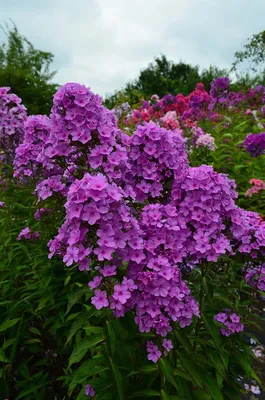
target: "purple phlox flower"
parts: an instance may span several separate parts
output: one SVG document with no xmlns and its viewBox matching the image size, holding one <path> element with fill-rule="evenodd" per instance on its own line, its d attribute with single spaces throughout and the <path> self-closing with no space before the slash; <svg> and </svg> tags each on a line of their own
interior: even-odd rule
<svg viewBox="0 0 265 400">
<path fill-rule="evenodd" d="M 90 289 L 94 289 L 99 286 L 103 278 L 100 276 L 95 276 L 92 281 L 89 282 L 88 285 Z"/>
<path fill-rule="evenodd" d="M 162 355 L 162 353 L 159 349 L 158 346 L 155 345 L 151 342 L 147 342 L 147 350 L 148 354 L 147 356 L 148 360 L 153 361 L 155 364 Z"/>
<path fill-rule="evenodd" d="M 104 307 L 107 307 L 109 304 L 109 302 L 107 298 L 107 294 L 106 291 L 96 290 L 95 290 L 94 294 L 96 295 L 91 298 L 91 303 L 94 305 L 97 310 L 99 310 Z"/>
<path fill-rule="evenodd" d="M 30 229 L 31 228 L 27 227 L 23 229 L 22 229 L 17 238 L 17 240 L 20 240 L 24 238 L 25 239 L 31 239 L 31 234 Z"/>
<path fill-rule="evenodd" d="M 85 385 L 85 395 L 86 395 L 92 398 L 95 396 L 96 392 L 92 387 L 93 386 L 87 385 Z"/>
<path fill-rule="evenodd" d="M 173 344 L 171 340 L 167 339 L 163 339 L 162 345 L 167 353 L 172 349 L 173 349 Z"/>
<path fill-rule="evenodd" d="M 114 292 L 112 296 L 114 299 L 119 301 L 120 303 L 125 304 L 127 301 L 131 296 L 131 294 L 129 290 L 128 289 L 127 285 L 123 284 L 116 284 L 114 287 Z"/>
</svg>

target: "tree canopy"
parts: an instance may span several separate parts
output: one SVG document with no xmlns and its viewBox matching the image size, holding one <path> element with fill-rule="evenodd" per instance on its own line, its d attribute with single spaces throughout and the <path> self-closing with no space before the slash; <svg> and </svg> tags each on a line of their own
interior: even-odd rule
<svg viewBox="0 0 265 400">
<path fill-rule="evenodd" d="M 23 36 L 19 33 L 16 26 L 12 25 L 11 27 L 7 26 L 2 28 L 6 35 L 7 41 L 0 46 L 0 86 L 9 86 L 13 92 L 22 98 L 23 103 L 27 108 L 29 114 L 49 114 L 51 108 L 53 95 L 58 86 L 51 81 L 56 72 L 50 70 L 51 65 L 54 57 L 52 53 L 35 49 L 33 45 Z"/>
<path fill-rule="evenodd" d="M 201 71 L 198 66 L 194 66 L 180 61 L 176 63 L 169 61 L 165 55 L 161 55 L 160 57 L 156 57 L 153 62 L 148 65 L 148 67 L 140 71 L 139 75 L 134 81 L 126 83 L 125 88 L 106 97 L 105 104 L 110 108 L 117 104 L 127 101 L 131 104 L 135 104 L 143 98 L 150 98 L 154 93 L 161 97 L 169 93 L 174 95 L 180 93 L 186 95 L 193 91 L 197 83 L 202 82 L 208 90 L 210 87 L 210 83 L 217 77 L 223 76 L 227 74 L 227 71 L 212 66 Z"/>
</svg>

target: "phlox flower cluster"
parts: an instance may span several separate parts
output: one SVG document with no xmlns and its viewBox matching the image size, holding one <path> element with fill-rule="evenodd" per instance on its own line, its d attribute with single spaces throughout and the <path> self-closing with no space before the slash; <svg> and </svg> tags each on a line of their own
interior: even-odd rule
<svg viewBox="0 0 265 400">
<path fill-rule="evenodd" d="M 210 94 L 211 98 L 211 102 L 208 109 L 212 110 L 218 102 L 222 104 L 226 101 L 226 98 L 228 94 L 229 88 L 230 80 L 227 76 L 223 78 L 217 78 L 211 83 Z"/>
<path fill-rule="evenodd" d="M 44 147 L 49 136 L 50 132 L 50 121 L 48 117 L 40 115 L 30 116 L 26 119 L 24 126 L 24 138 L 23 142 L 16 149 L 16 154 L 14 162 L 14 176 L 19 178 L 28 177 L 32 177 L 36 178 L 43 173 L 42 164 L 38 161 L 39 155 Z"/>
<path fill-rule="evenodd" d="M 167 355 L 173 347 L 172 341 L 168 339 L 163 339 L 162 343 L 160 347 L 160 348 L 151 341 L 148 341 L 146 346 L 148 355 L 147 356 L 148 360 L 153 361 L 154 363 L 158 361 L 158 359 L 163 355 L 161 354 Z"/>
<path fill-rule="evenodd" d="M 260 192 L 261 191 L 265 190 L 265 182 L 259 179 L 256 179 L 254 178 L 250 180 L 249 183 L 253 185 L 251 188 L 246 191 L 245 196 L 252 197 L 253 194 L 256 194 Z"/>
<path fill-rule="evenodd" d="M 139 262 L 144 256 L 140 239 L 137 239 L 141 233 L 137 226 L 137 222 L 126 203 L 122 200 L 123 190 L 114 183 L 108 183 L 106 177 L 100 174 L 92 175 L 85 173 L 83 178 L 74 182 L 69 189 L 65 206 L 66 210 L 66 220 L 59 230 L 59 234 L 49 243 L 50 255 L 61 254 L 67 266 L 71 266 L 73 262 L 78 263 L 81 269 L 87 267 L 90 262 L 89 256 L 95 255 L 98 261 L 112 260 L 114 252 L 118 252 L 128 246 L 128 251 L 132 258 Z M 137 246 L 138 242 L 138 258 L 135 253 L 133 247 Z M 132 243 L 131 247 L 128 243 Z"/>
<path fill-rule="evenodd" d="M 211 151 L 215 150 L 216 146 L 215 145 L 215 141 L 213 136 L 207 133 L 204 134 L 198 137 L 198 139 L 196 141 L 196 147 L 208 147 Z"/>
<path fill-rule="evenodd" d="M 259 290 L 264 291 L 265 291 L 265 265 L 263 264 L 259 266 L 251 266 L 247 268 L 245 278 L 246 282 L 251 286 Z"/>
<path fill-rule="evenodd" d="M 127 154 L 126 149 L 122 143 L 122 138 L 126 139 L 126 135 L 121 132 L 117 126 L 117 120 L 112 112 L 103 107 L 101 98 L 97 95 L 94 95 L 89 89 L 82 85 L 73 83 L 68 83 L 60 88 L 54 97 L 53 106 L 51 112 L 51 132 L 46 141 L 46 145 L 39 157 L 39 159 L 45 168 L 52 161 L 57 163 L 65 170 L 70 168 L 69 180 L 78 167 L 85 166 L 106 173 L 110 179 L 121 177 L 120 166 L 126 160 Z"/>
<path fill-rule="evenodd" d="M 154 121 L 143 125 L 139 125 L 130 140 L 129 160 L 130 159 L 129 165 L 126 169 L 123 178 L 125 185 L 125 191 L 133 197 L 142 202 L 147 199 L 159 197 L 165 189 L 164 182 L 174 179 L 180 179 L 185 172 L 188 166 L 187 157 L 184 146 L 185 142 L 179 130 L 167 130 L 158 126 Z"/>
<path fill-rule="evenodd" d="M 0 90 L 0 153 L 0 159 L 3 163 L 8 164 L 12 164 L 16 147 L 23 141 L 24 129 L 23 125 L 26 117 L 26 109 L 21 103 L 21 99 L 17 96 L 15 94 L 9 93 L 10 89 L 9 87 L 1 87 Z"/>
<path fill-rule="evenodd" d="M 247 135 L 245 139 L 243 144 L 249 154 L 253 157 L 257 157 L 264 153 L 265 147 L 265 132 L 261 132 L 263 133 L 255 134 L 251 134 Z"/>
<path fill-rule="evenodd" d="M 225 326 L 225 328 L 221 328 L 220 330 L 221 334 L 228 337 L 233 334 L 236 333 L 242 332 L 244 328 L 244 326 L 240 321 L 240 317 L 236 314 L 231 312 L 233 311 L 227 309 L 222 312 L 221 312 L 214 316 L 214 319 Z"/>
<path fill-rule="evenodd" d="M 211 151 L 215 150 L 215 141 L 213 136 L 209 134 L 204 132 L 200 127 L 193 125 L 191 129 L 193 138 L 193 142 L 195 147 L 208 147 Z"/>
</svg>

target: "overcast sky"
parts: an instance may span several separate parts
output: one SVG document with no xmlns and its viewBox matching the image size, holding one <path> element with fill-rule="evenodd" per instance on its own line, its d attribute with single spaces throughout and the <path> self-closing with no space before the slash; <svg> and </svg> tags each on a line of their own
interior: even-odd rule
<svg viewBox="0 0 265 400">
<path fill-rule="evenodd" d="M 0 0 L 0 23 L 2 24 L 10 18 L 15 22 L 21 34 L 25 36 L 39 49 L 53 52 L 55 57 L 53 67 L 58 71 L 55 80 L 61 84 L 71 81 L 86 84 L 102 96 L 122 87 L 127 81 L 136 78 L 140 70 L 148 65 L 155 57 L 162 53 L 175 62 L 180 60 L 207 68 L 210 64 L 222 67 L 230 67 L 235 51 L 240 49 L 249 37 L 265 29 L 265 0 L 95 0 Z M 4 41 L 4 34 L 0 31 L 0 41 Z"/>
</svg>

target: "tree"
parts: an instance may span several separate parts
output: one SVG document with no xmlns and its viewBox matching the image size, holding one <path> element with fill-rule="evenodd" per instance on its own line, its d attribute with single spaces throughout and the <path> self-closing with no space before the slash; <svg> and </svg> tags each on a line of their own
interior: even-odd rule
<svg viewBox="0 0 265 400">
<path fill-rule="evenodd" d="M 198 65 L 194 67 L 181 61 L 177 64 L 174 63 L 168 60 L 164 54 L 159 57 L 155 58 L 154 63 L 150 63 L 148 67 L 140 72 L 138 79 L 134 83 L 135 88 L 143 92 L 145 96 L 149 97 L 153 94 L 157 94 L 161 97 L 164 95 L 169 93 L 174 94 L 180 93 L 187 94 L 192 90 L 193 90 L 200 78 Z"/>
<path fill-rule="evenodd" d="M 124 89 L 117 91 L 113 94 L 108 96 L 105 101 L 105 105 L 109 108 L 113 108 L 115 106 L 127 101 L 132 105 L 139 104 L 143 98 L 150 98 L 153 94 L 157 94 L 160 98 L 167 94 L 171 94 L 175 95 L 181 93 L 186 96 L 193 91 L 198 83 L 202 82 L 208 91 L 210 88 L 210 84 L 215 78 L 227 75 L 227 71 L 211 66 L 207 69 L 200 71 L 198 66 L 192 66 L 181 61 L 177 63 L 168 60 L 165 55 L 160 55 L 162 56 L 154 58 L 154 62 L 149 64 L 148 67 L 139 72 L 139 76 L 133 81 L 126 84 Z"/>
<path fill-rule="evenodd" d="M 13 24 L 10 28 L 7 24 L 5 30 L 2 26 L 8 40 L 0 46 L 0 86 L 9 86 L 13 92 L 22 98 L 23 103 L 27 108 L 29 114 L 49 114 L 52 103 L 52 97 L 59 85 L 52 83 L 52 79 L 56 72 L 51 72 L 50 67 L 54 57 L 52 53 L 35 49 L 33 45 L 23 36 L 19 33 L 17 27 Z"/>
<path fill-rule="evenodd" d="M 235 60 L 232 66 L 232 71 L 236 71 L 239 64 L 245 61 L 249 61 L 249 69 L 254 72 L 257 73 L 259 67 L 263 66 L 264 70 L 265 54 L 265 31 L 263 31 L 254 35 L 250 38 L 248 38 L 248 42 L 243 46 L 243 50 L 235 52 Z"/>
</svg>

